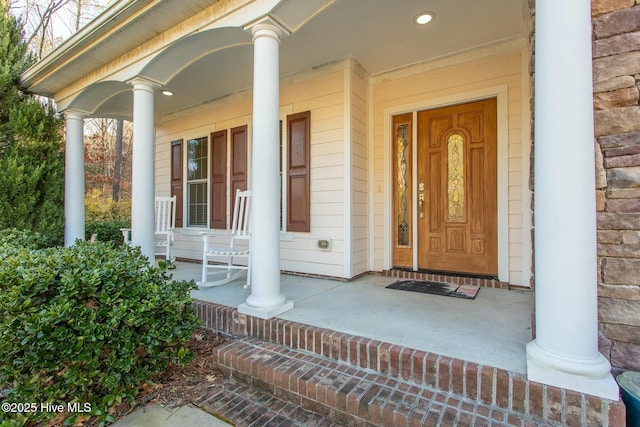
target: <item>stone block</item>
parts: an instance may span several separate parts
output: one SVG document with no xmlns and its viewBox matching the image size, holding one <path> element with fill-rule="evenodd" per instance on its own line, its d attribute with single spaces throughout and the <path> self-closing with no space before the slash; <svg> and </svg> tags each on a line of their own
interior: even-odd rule
<svg viewBox="0 0 640 427">
<path fill-rule="evenodd" d="M 614 157 L 632 155 L 636 154 L 640 154 L 640 144 L 636 145 L 632 145 L 616 148 L 607 149 L 605 157 Z"/>
<path fill-rule="evenodd" d="M 640 230 L 640 219 L 637 214 L 623 214 L 617 213 L 599 212 L 597 215 L 597 220 L 598 230 Z"/>
<path fill-rule="evenodd" d="M 603 92 L 594 94 L 594 110 L 602 110 L 620 107 L 637 106 L 639 97 L 638 90 L 634 85 L 633 87 L 621 89 L 609 92 Z"/>
<path fill-rule="evenodd" d="M 640 285 L 640 259 L 636 258 L 604 258 L 602 262 L 602 276 L 604 283 L 610 284 L 631 285 Z M 640 304 L 636 309 L 640 316 Z"/>
<path fill-rule="evenodd" d="M 613 366 L 627 370 L 640 370 L 640 345 L 638 345 L 627 343 L 620 343 L 616 342 L 612 344 L 611 357 L 611 362 Z"/>
<path fill-rule="evenodd" d="M 618 244 L 622 243 L 623 236 L 623 232 L 615 230 L 609 230 L 605 231 L 597 231 L 597 239 L 598 243 L 607 244 Z"/>
<path fill-rule="evenodd" d="M 623 231 L 622 234 L 623 243 L 628 244 L 633 244 L 640 245 L 640 231 Z"/>
<path fill-rule="evenodd" d="M 597 40 L 593 43 L 593 57 L 597 58 L 629 52 L 637 51 L 640 44 L 640 32 L 634 32 L 632 33 L 627 33 L 603 39 Z"/>
<path fill-rule="evenodd" d="M 607 244 L 599 243 L 597 247 L 598 255 L 602 257 L 630 258 L 640 258 L 640 245 Z"/>
<path fill-rule="evenodd" d="M 640 199 L 636 198 L 637 199 L 612 199 L 606 202 L 606 212 L 629 213 L 640 213 Z"/>
<path fill-rule="evenodd" d="M 602 92 L 608 92 L 626 88 L 636 87 L 636 79 L 632 76 L 628 75 L 626 76 L 621 76 L 612 78 L 612 79 L 601 81 L 594 85 L 594 94 Z"/>
<path fill-rule="evenodd" d="M 636 188 L 613 189 L 609 189 L 605 192 L 608 199 L 627 199 L 640 198 L 640 187 Z"/>
<path fill-rule="evenodd" d="M 601 82 L 622 76 L 633 76 L 636 74 L 640 73 L 640 58 L 637 52 L 630 52 L 626 53 L 595 59 L 593 62 L 593 75 L 594 83 L 598 84 Z"/>
<path fill-rule="evenodd" d="M 612 341 L 604 336 L 603 334 L 599 332 L 598 337 L 598 348 L 599 352 L 603 354 L 607 359 L 610 359 L 610 354 L 612 346 Z"/>
<path fill-rule="evenodd" d="M 592 16 L 596 17 L 603 14 L 612 12 L 617 10 L 631 7 L 634 3 L 634 0 L 592 0 L 591 2 Z"/>
<path fill-rule="evenodd" d="M 623 168 L 635 166 L 640 166 L 640 154 L 633 154 L 629 155 L 611 157 L 607 158 L 604 162 L 605 168 Z"/>
<path fill-rule="evenodd" d="M 595 111 L 594 114 L 594 126 L 595 136 L 601 136 L 640 131 L 640 106 L 624 107 Z M 640 65 L 640 55 L 638 55 L 638 60 Z"/>
<path fill-rule="evenodd" d="M 636 148 L 640 146 L 640 132 L 630 132 L 628 133 L 613 134 L 611 135 L 603 136 L 597 139 L 598 143 L 606 156 L 610 157 L 614 155 L 610 153 L 616 150 L 632 147 Z M 635 151 L 631 152 L 625 152 L 621 154 L 615 154 L 618 155 L 623 155 L 640 153 L 640 151 Z"/>
<path fill-rule="evenodd" d="M 609 188 L 635 188 L 640 187 L 640 166 L 633 166 L 635 167 L 612 168 L 607 170 L 607 180 Z"/>
<path fill-rule="evenodd" d="M 611 285 L 600 283 L 598 286 L 598 296 L 604 298 L 609 298 L 626 300 L 631 301 L 640 301 L 640 286 L 626 285 Z"/>
<path fill-rule="evenodd" d="M 606 205 L 606 198 L 605 191 L 603 190 L 596 190 L 596 210 L 597 212 L 601 212 L 605 211 Z"/>
<path fill-rule="evenodd" d="M 601 148 L 596 139 L 594 143 L 595 163 L 595 172 L 596 188 L 601 189 L 607 186 L 606 176 L 606 172 L 604 168 L 604 160 Z"/>
<path fill-rule="evenodd" d="M 604 298 L 599 298 L 598 303 L 599 308 L 598 310 L 599 320 L 604 323 L 609 324 L 618 324 L 630 326 L 640 327 L 640 301 L 629 301 L 620 299 Z"/>
<path fill-rule="evenodd" d="M 614 341 L 623 342 L 640 345 L 640 327 L 636 326 L 623 325 L 617 324 L 604 324 L 604 330 L 605 336 L 609 339 Z"/>
<path fill-rule="evenodd" d="M 619 34 L 635 32 L 640 30 L 640 8 L 632 7 L 613 11 L 613 12 L 602 15 L 594 19 L 593 20 L 594 35 L 596 39 L 600 39 L 614 36 Z"/>
</svg>

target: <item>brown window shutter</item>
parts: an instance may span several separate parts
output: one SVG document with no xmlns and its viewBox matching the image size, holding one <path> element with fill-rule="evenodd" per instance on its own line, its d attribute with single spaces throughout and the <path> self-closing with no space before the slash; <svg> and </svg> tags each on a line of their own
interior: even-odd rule
<svg viewBox="0 0 640 427">
<path fill-rule="evenodd" d="M 183 153 L 182 147 L 183 143 L 183 139 L 171 141 L 171 196 L 176 196 L 176 210 L 175 227 L 183 227 Z"/>
<path fill-rule="evenodd" d="M 231 139 L 231 212 L 234 212 L 234 207 L 236 190 L 239 189 L 242 191 L 247 190 L 247 170 L 248 166 L 247 157 L 247 125 L 230 129 Z"/>
<path fill-rule="evenodd" d="M 210 169 L 211 176 L 210 187 L 210 228 L 226 229 L 226 206 L 227 164 L 227 130 L 211 133 L 211 146 Z"/>
<path fill-rule="evenodd" d="M 287 231 L 310 232 L 310 111 L 287 116 L 287 160 Z"/>
</svg>

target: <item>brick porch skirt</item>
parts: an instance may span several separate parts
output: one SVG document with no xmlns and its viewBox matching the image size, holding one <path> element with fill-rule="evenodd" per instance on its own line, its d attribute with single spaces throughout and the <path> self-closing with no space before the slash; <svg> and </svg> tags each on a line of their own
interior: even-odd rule
<svg viewBox="0 0 640 427">
<path fill-rule="evenodd" d="M 318 366 L 365 370 L 368 375 L 377 374 L 391 381 L 401 382 L 406 390 L 424 388 L 443 393 L 445 400 L 458 402 L 458 411 L 462 413 L 465 405 L 471 404 L 475 412 L 487 411 L 500 417 L 500 421 L 488 418 L 490 425 L 528 426 L 543 425 L 594 426 L 625 427 L 625 408 L 622 402 L 615 402 L 585 394 L 529 381 L 523 374 L 366 338 L 276 318 L 266 320 L 238 313 L 237 309 L 195 299 L 193 304 L 204 327 L 233 338 L 247 338 L 252 347 L 263 341 L 272 354 L 276 348 L 283 348 L 276 358 L 262 359 L 267 368 L 248 365 L 257 363 L 255 359 L 246 359 L 248 350 L 235 355 L 232 350 L 219 349 L 219 363 L 224 372 L 241 378 L 271 370 L 272 379 L 282 378 L 283 373 L 277 373 L 278 367 L 274 360 L 279 360 L 285 365 L 287 356 L 316 361 Z M 274 386 L 280 394 L 305 402 L 308 409 L 321 408 L 326 414 L 346 416 L 347 412 L 338 407 L 339 387 L 334 390 L 325 384 L 324 402 L 310 402 L 307 396 L 300 395 L 299 381 L 292 390 L 285 384 L 294 383 L 292 376 L 290 381 Z M 264 384 L 264 378 L 242 378 L 252 384 Z M 345 396 L 358 404 L 358 398 L 367 398 L 366 392 L 359 396 Z M 378 425 L 370 420 L 362 425 Z M 396 425 L 383 422 L 380 418 L 380 425 Z M 239 372 L 247 365 L 247 373 Z"/>
</svg>

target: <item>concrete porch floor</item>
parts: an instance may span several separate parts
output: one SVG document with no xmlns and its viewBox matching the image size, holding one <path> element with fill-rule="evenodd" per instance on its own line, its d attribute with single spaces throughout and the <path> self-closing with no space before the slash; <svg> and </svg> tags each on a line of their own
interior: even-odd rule
<svg viewBox="0 0 640 427">
<path fill-rule="evenodd" d="M 530 291 L 481 288 L 475 300 L 470 300 L 395 290 L 384 288 L 398 279 L 372 274 L 347 282 L 282 274 L 281 279 L 281 292 L 289 299 L 294 301 L 294 308 L 276 317 L 283 319 L 373 339 L 520 373 L 526 373 L 525 345 L 532 339 L 531 332 L 532 295 Z M 243 289 L 244 279 L 217 287 L 192 291 L 192 298 L 233 307 L 245 302 L 250 293 L 250 289 Z M 172 272 L 174 279 L 199 281 L 201 272 L 201 264 L 185 262 L 176 262 L 177 268 Z"/>
</svg>

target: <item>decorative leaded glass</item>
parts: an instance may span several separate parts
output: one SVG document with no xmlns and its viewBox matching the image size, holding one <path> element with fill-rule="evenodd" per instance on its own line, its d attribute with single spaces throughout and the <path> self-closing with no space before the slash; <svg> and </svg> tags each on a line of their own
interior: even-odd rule
<svg viewBox="0 0 640 427">
<path fill-rule="evenodd" d="M 398 223 L 397 244 L 400 246 L 409 246 L 408 194 L 409 181 L 408 172 L 408 151 L 409 143 L 407 138 L 407 134 L 409 130 L 408 124 L 402 124 L 397 126 L 397 147 L 396 151 L 397 155 L 397 204 Z"/>
<path fill-rule="evenodd" d="M 464 171 L 464 143 L 463 136 L 459 134 L 452 134 L 447 141 L 447 216 L 449 221 L 461 222 L 465 220 L 465 194 Z"/>
</svg>

